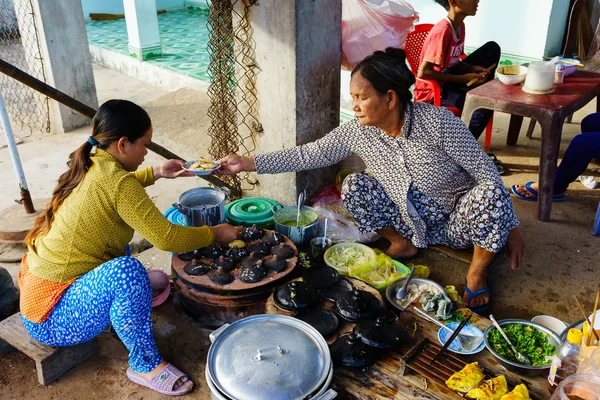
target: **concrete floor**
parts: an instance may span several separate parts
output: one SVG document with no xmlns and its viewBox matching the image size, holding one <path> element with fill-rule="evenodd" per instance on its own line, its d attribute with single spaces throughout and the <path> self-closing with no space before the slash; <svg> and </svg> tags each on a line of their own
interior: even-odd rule
<svg viewBox="0 0 600 400">
<path fill-rule="evenodd" d="M 567 193 L 567 202 L 554 204 L 551 222 L 543 223 L 536 220 L 536 204 L 515 199 L 513 203 L 521 222 L 521 230 L 526 244 L 525 267 L 517 271 L 510 271 L 506 257 L 498 254 L 489 273 L 492 286 L 492 311 L 498 319 L 511 317 L 530 318 L 539 314 L 550 314 L 569 322 L 581 319 L 572 296 L 576 296 L 591 313 L 595 292 L 600 286 L 598 249 L 600 238 L 589 235 L 600 196 L 600 190 L 587 190 L 579 183 L 573 183 Z M 107 335 L 100 335 L 100 353 L 47 387 L 39 386 L 36 381 L 33 361 L 17 352 L 0 357 L 0 364 L 6 366 L 0 376 L 0 399 L 35 398 L 60 399 L 98 398 L 157 399 L 162 396 L 128 382 L 125 376 L 127 353 L 121 343 Z M 126 98 L 143 105 L 150 113 L 155 129 L 155 141 L 186 158 L 207 154 L 209 139 L 205 134 L 209 123 L 204 111 L 208 106 L 207 94 L 186 90 L 169 93 L 144 84 L 113 71 L 94 66 L 100 104 L 110 98 Z M 207 399 L 210 395 L 204 379 L 204 361 L 208 344 L 205 332 L 198 331 L 179 317 L 170 301 L 155 311 L 157 342 L 164 356 L 189 374 L 197 386 L 190 398 Z M 71 133 L 53 136 L 37 134 L 27 138 L 18 147 L 33 198 L 49 197 L 58 177 L 64 170 L 68 154 L 90 134 L 90 128 L 86 127 Z M 516 147 L 505 146 L 508 116 L 496 113 L 494 122 L 493 151 L 509 169 L 503 180 L 508 188 L 512 184 L 536 180 L 540 143 L 539 125 L 532 140 L 525 138 L 526 120 Z M 453 284 L 462 292 L 467 264 L 434 251 L 421 251 L 416 261 L 428 265 L 432 272 L 431 277 L 444 285 Z M 165 211 L 186 189 L 205 184 L 199 178 L 162 180 L 147 190 L 160 209 Z M 0 144 L 0 209 L 10 206 L 18 195 L 18 188 L 7 149 Z M 169 254 L 152 248 L 138 256 L 150 268 L 169 270 Z M 579 123 L 584 116 L 595 111 L 595 103 L 591 103 L 574 115 L 573 124 L 565 124 L 562 149 L 563 153 L 571 138 L 579 132 Z M 19 267 L 17 263 L 2 263 L 15 277 Z M 149 152 L 145 164 L 150 165 L 161 158 Z"/>
</svg>

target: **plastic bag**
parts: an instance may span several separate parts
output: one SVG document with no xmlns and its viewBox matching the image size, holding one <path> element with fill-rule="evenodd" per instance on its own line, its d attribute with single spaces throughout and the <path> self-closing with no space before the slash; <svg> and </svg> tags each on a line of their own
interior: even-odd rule
<svg viewBox="0 0 600 400">
<path fill-rule="evenodd" d="M 375 232 L 361 233 L 355 223 L 352 217 L 344 207 L 341 202 L 326 204 L 320 201 L 312 205 L 317 212 L 322 220 L 328 218 L 328 228 L 327 237 L 331 239 L 335 243 L 348 242 L 371 243 L 378 239 L 379 235 Z"/>
<path fill-rule="evenodd" d="M 364 281 L 380 291 L 384 290 L 391 284 L 397 280 L 405 277 L 409 274 L 410 270 L 400 263 L 393 261 L 390 257 L 380 251 L 377 256 L 372 260 L 362 265 L 349 267 L 348 270 L 349 275 L 356 278 Z"/>
<path fill-rule="evenodd" d="M 325 186 L 319 190 L 316 194 L 311 197 L 311 205 L 316 210 L 319 215 L 321 220 L 328 219 L 328 228 L 327 237 L 331 239 L 334 243 L 349 242 L 370 243 L 378 239 L 379 235 L 373 232 L 363 234 L 359 231 L 355 221 L 343 204 L 341 198 L 341 183 L 338 183 Z"/>
<path fill-rule="evenodd" d="M 384 50 L 388 47 L 403 48 L 408 34 L 413 30 L 414 25 L 419 19 L 418 14 L 408 2 L 403 0 L 343 0 L 342 7 L 342 69 L 352 70 L 356 64 L 377 50 Z"/>
</svg>

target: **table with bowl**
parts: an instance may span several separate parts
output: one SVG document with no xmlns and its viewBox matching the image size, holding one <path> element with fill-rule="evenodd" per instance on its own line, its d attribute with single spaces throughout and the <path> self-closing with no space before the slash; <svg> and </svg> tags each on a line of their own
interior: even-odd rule
<svg viewBox="0 0 600 400">
<path fill-rule="evenodd" d="M 516 144 L 523 117 L 529 117 L 540 123 L 542 129 L 539 178 L 538 219 L 542 221 L 549 221 L 551 213 L 554 182 L 561 139 L 563 122 L 574 113 L 596 98 L 600 96 L 600 74 L 584 71 L 576 71 L 570 75 L 565 74 L 564 83 L 553 85 L 552 93 L 544 94 L 534 94 L 523 89 L 532 83 L 527 80 L 534 65 L 530 65 L 524 82 L 516 84 L 505 84 L 500 79 L 495 79 L 473 89 L 467 93 L 462 115 L 463 120 L 468 127 L 475 110 L 482 108 L 512 114 L 507 137 L 507 144 L 512 145 Z M 600 100 L 595 110 L 600 111 Z"/>
</svg>

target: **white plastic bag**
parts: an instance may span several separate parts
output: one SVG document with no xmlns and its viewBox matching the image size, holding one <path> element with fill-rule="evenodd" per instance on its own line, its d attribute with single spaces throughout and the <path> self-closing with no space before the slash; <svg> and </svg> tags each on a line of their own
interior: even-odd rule
<svg viewBox="0 0 600 400">
<path fill-rule="evenodd" d="M 403 48 L 407 36 L 413 29 L 414 25 L 419 19 L 418 14 L 406 0 L 343 0 L 342 5 L 342 67 L 347 70 L 352 70 L 356 64 L 377 50 L 384 50 L 388 47 Z"/>
<path fill-rule="evenodd" d="M 343 215 L 332 210 L 337 209 L 344 206 L 338 203 L 327 204 L 319 202 L 312 206 L 317 212 L 322 220 L 328 219 L 328 228 L 327 237 L 331 239 L 334 243 L 349 242 L 370 243 L 379 239 L 379 235 L 375 232 L 361 233 L 352 218 L 347 211 Z"/>
</svg>

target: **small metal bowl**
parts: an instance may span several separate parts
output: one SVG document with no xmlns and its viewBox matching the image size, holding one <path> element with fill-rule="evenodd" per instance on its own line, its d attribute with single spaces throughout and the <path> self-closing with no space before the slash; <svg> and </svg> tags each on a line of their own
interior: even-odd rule
<svg viewBox="0 0 600 400">
<path fill-rule="evenodd" d="M 490 325 L 484 333 L 484 340 L 486 348 L 497 358 L 502 366 L 509 370 L 524 376 L 537 376 L 548 372 L 551 365 L 551 363 L 544 366 L 530 366 L 506 359 L 498 355 L 493 349 L 488 340 L 489 333 L 493 329 L 495 329 L 494 325 Z M 548 342 L 556 347 L 557 349 L 561 342 L 561 341 L 558 335 L 557 335 L 549 329 L 539 324 L 527 320 L 517 319 L 506 319 L 497 322 L 502 327 L 511 324 L 519 324 L 533 327 L 545 334 L 549 335 Z"/>
</svg>

